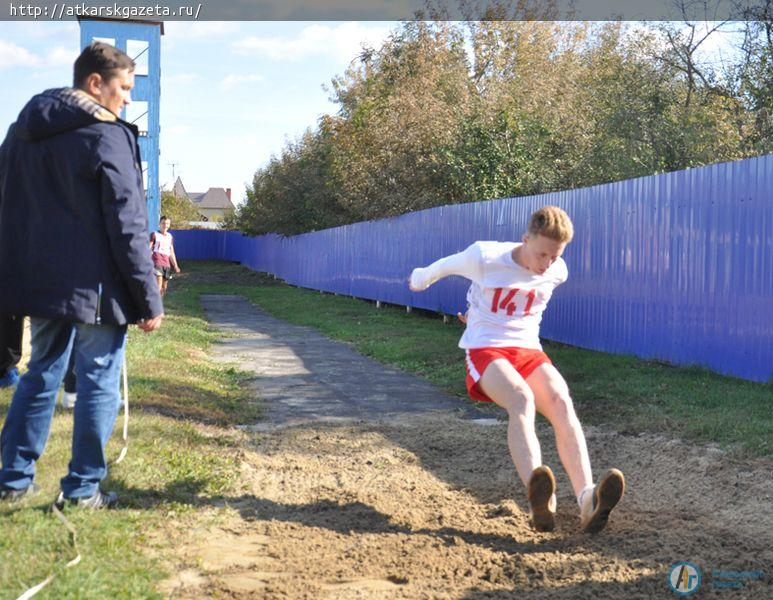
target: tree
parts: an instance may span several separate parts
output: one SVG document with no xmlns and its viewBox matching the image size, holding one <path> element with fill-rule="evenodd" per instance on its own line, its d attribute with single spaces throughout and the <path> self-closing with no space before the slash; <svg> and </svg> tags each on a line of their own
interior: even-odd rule
<svg viewBox="0 0 773 600">
<path fill-rule="evenodd" d="M 200 221 L 204 219 L 198 212 L 193 204 L 186 198 L 179 198 L 174 195 L 172 191 L 161 188 L 161 215 L 165 215 L 171 219 L 173 226 L 177 229 L 187 229 L 191 227 L 189 221 Z"/>
<path fill-rule="evenodd" d="M 342 107 L 332 129 L 331 164 L 338 204 L 350 215 L 359 220 L 399 214 L 448 202 L 448 191 L 443 185 L 446 166 L 441 149 L 447 147 L 459 133 L 460 118 L 467 110 L 470 94 L 468 67 L 460 29 L 452 24 L 440 23 L 408 22 L 378 50 L 363 56 L 360 63 L 332 82 L 333 97 Z"/>
<path fill-rule="evenodd" d="M 771 28 L 768 11 L 747 22 L 740 59 L 724 72 L 700 60 L 698 51 L 712 27 L 690 23 L 636 27 L 619 23 L 593 23 L 503 19 L 513 11 L 534 16 L 543 14 L 535 2 L 521 0 L 517 3 L 494 3 L 487 14 L 497 20 L 457 22 L 404 22 L 379 49 L 366 49 L 328 88 L 340 110 L 322 119 L 258 170 L 235 219 L 241 230 L 252 234 L 274 232 L 289 235 L 357 221 L 391 216 L 438 205 L 569 189 L 753 155 L 771 149 Z"/>
<path fill-rule="evenodd" d="M 764 154 L 773 152 L 773 0 L 765 0 L 754 7 L 745 7 L 741 13 L 743 20 L 743 35 L 739 50 L 742 58 L 730 71 L 729 78 L 737 95 L 747 111 L 753 115 L 745 137 L 746 149 L 750 154 Z"/>
</svg>

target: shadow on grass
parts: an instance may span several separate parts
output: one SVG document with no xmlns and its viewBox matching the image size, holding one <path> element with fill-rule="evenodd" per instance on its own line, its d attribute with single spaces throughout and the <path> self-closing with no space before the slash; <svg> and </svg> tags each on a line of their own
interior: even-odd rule
<svg viewBox="0 0 773 600">
<path fill-rule="evenodd" d="M 247 285 L 284 285 L 283 281 L 265 273 L 256 272 L 246 268 L 235 262 L 194 260 L 196 261 L 186 261 L 185 270 L 174 278 L 174 290 L 184 291 L 192 284 L 210 284 L 214 285 L 221 284 L 242 286 Z"/>
<path fill-rule="evenodd" d="M 142 398 L 134 406 L 145 412 L 157 414 L 174 419 L 196 422 L 209 425 L 233 425 L 257 421 L 262 418 L 262 411 L 259 402 L 250 400 L 242 394 L 236 397 L 223 394 L 218 391 L 201 386 L 174 383 L 163 377 L 135 376 L 132 379 L 132 386 L 141 392 Z"/>
<path fill-rule="evenodd" d="M 150 489 L 134 487 L 126 483 L 124 479 L 109 476 L 102 486 L 106 490 L 115 491 L 118 495 L 120 508 L 152 511 L 160 507 L 176 504 L 184 504 L 193 507 L 212 505 L 222 505 L 222 501 L 201 495 L 209 485 L 206 480 L 193 477 L 186 477 L 177 479 L 169 483 L 162 489 Z"/>
</svg>

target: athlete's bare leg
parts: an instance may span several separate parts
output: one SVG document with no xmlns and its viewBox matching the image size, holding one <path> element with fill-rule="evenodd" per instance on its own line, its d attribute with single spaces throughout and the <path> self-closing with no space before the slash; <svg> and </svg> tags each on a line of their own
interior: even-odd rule
<svg viewBox="0 0 773 600">
<path fill-rule="evenodd" d="M 478 383 L 482 391 L 497 404 L 508 412 L 508 445 L 511 457 L 520 478 L 527 485 L 534 469 L 541 465 L 541 451 L 534 427 L 535 413 L 535 400 L 533 392 L 526 382 L 509 362 L 503 359 L 496 359 L 488 365 Z"/>
<path fill-rule="evenodd" d="M 557 449 L 563 465 L 570 479 L 576 498 L 585 489 L 593 485 L 591 467 L 585 437 L 579 420 L 576 415 L 566 382 L 556 368 L 552 364 L 544 363 L 532 372 L 526 380 L 533 394 L 537 411 L 548 419 L 552 425 L 555 433 Z"/>
</svg>

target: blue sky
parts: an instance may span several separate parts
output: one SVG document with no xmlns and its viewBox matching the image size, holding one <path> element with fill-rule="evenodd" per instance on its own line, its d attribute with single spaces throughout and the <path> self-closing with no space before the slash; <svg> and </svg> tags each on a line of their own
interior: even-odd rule
<svg viewBox="0 0 773 600">
<path fill-rule="evenodd" d="M 160 182 L 172 187 L 172 163 L 180 163 L 174 168 L 189 191 L 204 191 L 210 187 L 233 188 L 233 200 L 239 202 L 256 169 L 280 152 L 287 139 L 294 139 L 310 126 L 314 126 L 321 115 L 337 111 L 322 86 L 344 71 L 364 43 L 377 47 L 398 24 L 387 22 L 166 22 L 161 51 L 162 86 L 161 97 Z M 48 88 L 71 85 L 72 63 L 79 52 L 79 29 L 77 23 L 0 22 L 0 131 L 3 136 L 31 95 Z"/>
<path fill-rule="evenodd" d="M 173 182 L 171 162 L 189 191 L 205 191 L 210 187 L 231 187 L 233 200 L 240 203 L 256 169 L 266 164 L 272 154 L 278 154 L 288 139 L 296 139 L 307 127 L 314 126 L 321 115 L 337 111 L 322 86 L 343 72 L 365 43 L 377 48 L 399 24 L 389 22 L 166 22 L 161 51 L 162 84 L 160 182 L 170 187 Z M 3 136 L 23 105 L 34 94 L 48 88 L 71 85 L 71 67 L 79 49 L 79 30 L 77 22 L 5 22 L 0 22 L 0 127 Z M 706 45 L 706 54 L 728 53 L 726 37 L 715 33 Z"/>
</svg>

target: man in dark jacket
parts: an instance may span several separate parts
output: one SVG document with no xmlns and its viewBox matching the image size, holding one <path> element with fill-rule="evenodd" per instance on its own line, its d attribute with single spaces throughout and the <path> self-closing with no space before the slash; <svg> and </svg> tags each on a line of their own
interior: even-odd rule
<svg viewBox="0 0 773 600">
<path fill-rule="evenodd" d="M 60 385 L 72 350 L 76 353 L 77 401 L 75 408 L 72 453 L 68 474 L 61 480 L 63 497 L 78 505 L 95 508 L 115 505 L 116 495 L 98 489 L 107 471 L 104 449 L 113 428 L 119 404 L 119 376 L 124 354 L 127 325 L 134 323 L 147 332 L 158 328 L 164 315 L 148 250 L 148 220 L 143 188 L 136 128 L 117 117 L 128 102 L 134 82 L 134 63 L 126 54 L 108 45 L 94 42 L 81 53 L 74 65 L 74 88 L 51 89 L 33 97 L 20 113 L 0 149 L 0 315 L 28 315 L 31 319 L 31 356 L 26 373 L 20 378 L 1 436 L 0 499 L 15 501 L 37 490 L 33 483 L 35 464 L 45 447 Z"/>
</svg>

